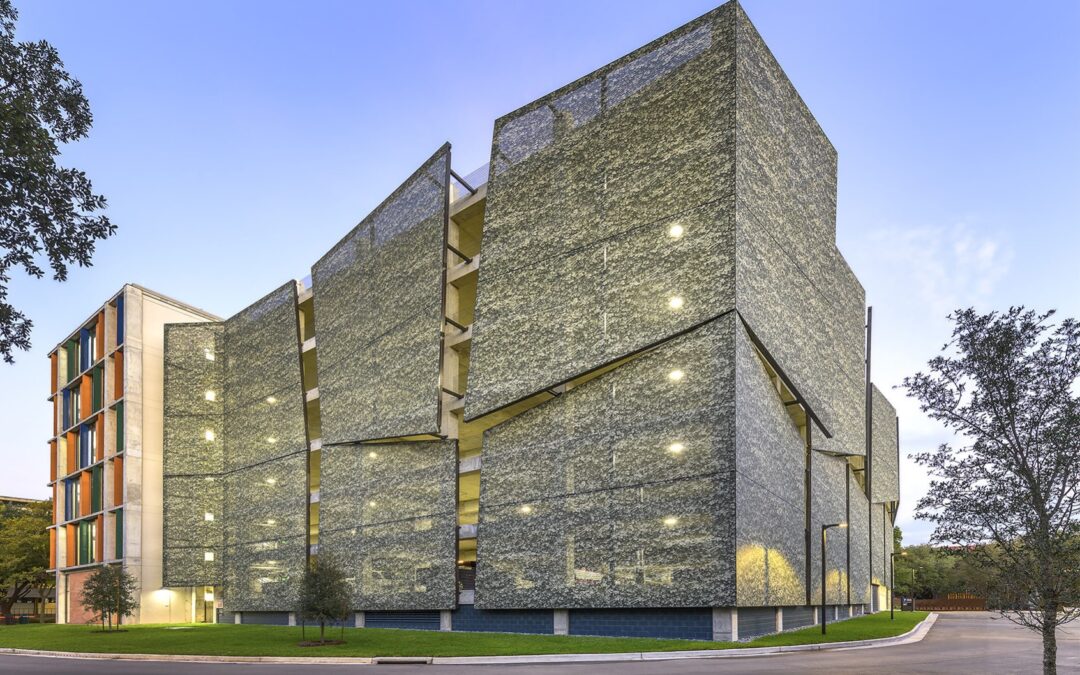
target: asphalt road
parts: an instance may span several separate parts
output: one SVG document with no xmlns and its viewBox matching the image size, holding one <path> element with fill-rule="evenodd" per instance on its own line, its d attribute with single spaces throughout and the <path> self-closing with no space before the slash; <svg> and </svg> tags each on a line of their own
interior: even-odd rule
<svg viewBox="0 0 1080 675">
<path fill-rule="evenodd" d="M 512 675 L 638 675 L 657 673 L 688 675 L 724 673 L 891 673 L 1039 673 L 1041 669 L 1041 646 L 1038 636 L 1003 620 L 994 620 L 988 613 L 943 613 L 924 640 L 915 644 L 892 647 L 740 658 L 649 662 L 591 663 L 576 665 L 465 666 L 350 665 L 346 666 L 141 662 L 65 659 L 0 655 L 0 673 L 104 675 L 241 675 L 301 673 L 389 673 L 393 675 L 452 675 L 508 673 Z M 1080 625 L 1059 632 L 1059 673 L 1080 673 Z"/>
</svg>

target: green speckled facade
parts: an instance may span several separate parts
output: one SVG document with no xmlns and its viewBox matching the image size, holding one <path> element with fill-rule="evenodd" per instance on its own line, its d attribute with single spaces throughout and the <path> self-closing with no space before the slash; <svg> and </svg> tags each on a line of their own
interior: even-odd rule
<svg viewBox="0 0 1080 675">
<path fill-rule="evenodd" d="M 806 447 L 799 428 L 791 418 L 755 351 L 743 325 L 739 321 L 736 332 L 736 391 L 737 605 L 742 607 L 804 605 L 806 598 L 804 523 L 805 501 L 804 471 Z"/>
<path fill-rule="evenodd" d="M 730 4 L 541 99 L 496 121 L 484 230 L 466 418 L 474 418 L 661 341 L 723 313 L 734 307 L 734 48 Z"/>
<path fill-rule="evenodd" d="M 480 608 L 721 606 L 734 604 L 734 365 L 735 315 L 730 313 L 486 432 L 481 486 L 476 603 Z"/>
<path fill-rule="evenodd" d="M 737 305 L 742 316 L 808 402 L 829 433 L 816 435 L 814 448 L 841 454 L 864 455 L 864 292 L 835 245 L 836 152 L 740 7 L 732 5 L 736 12 L 737 70 L 736 179 Z"/>
<path fill-rule="evenodd" d="M 416 610 L 451 609 L 456 606 L 457 478 L 457 450 L 455 441 L 422 442 L 332 446 L 323 450 L 320 502 L 320 554 L 327 553 L 351 572 L 354 608 L 358 610 Z"/>
<path fill-rule="evenodd" d="M 222 531 L 224 500 L 220 475 L 223 465 L 223 358 L 224 327 L 222 323 L 209 322 L 194 324 L 172 324 L 165 327 L 164 407 L 163 424 L 164 445 L 163 470 L 163 586 L 213 585 L 220 582 L 223 545 Z"/>
<path fill-rule="evenodd" d="M 307 553 L 307 445 L 298 335 L 296 283 L 289 282 L 224 322 L 166 326 L 164 428 L 164 582 L 166 586 L 221 585 L 228 611 L 268 611 L 292 609 L 296 595 L 295 579 L 302 573 Z"/>
<path fill-rule="evenodd" d="M 313 284 L 318 348 L 317 352 L 322 438 L 324 445 L 439 433 L 443 301 L 450 176 L 450 145 L 443 146 L 388 198 L 313 266 Z"/>
<path fill-rule="evenodd" d="M 871 602 L 870 589 L 870 540 L 869 505 L 866 493 L 859 484 L 855 472 L 849 467 L 849 503 L 850 513 L 848 535 L 851 543 L 850 554 L 850 575 L 851 604 L 867 604 Z"/>
<path fill-rule="evenodd" d="M 845 459 L 816 452 L 812 454 L 811 556 L 811 601 L 818 604 L 821 598 L 821 525 L 847 523 L 847 490 L 846 473 L 849 469 Z M 846 604 L 848 578 L 847 543 L 851 528 L 831 528 L 827 531 L 825 568 L 826 572 L 826 598 L 828 604 Z"/>
<path fill-rule="evenodd" d="M 899 459 L 897 431 L 897 419 L 895 408 L 875 385 L 872 389 L 872 441 L 873 445 L 871 498 L 874 503 L 899 501 Z"/>
</svg>

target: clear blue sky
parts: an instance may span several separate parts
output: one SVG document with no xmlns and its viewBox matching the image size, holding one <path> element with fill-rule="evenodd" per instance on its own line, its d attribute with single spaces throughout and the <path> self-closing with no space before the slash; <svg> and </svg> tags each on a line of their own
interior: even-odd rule
<svg viewBox="0 0 1080 675">
<path fill-rule="evenodd" d="M 35 320 L 34 348 L 13 367 L 0 364 L 1 494 L 47 497 L 47 351 L 125 282 L 135 282 L 224 316 L 232 314 L 289 278 L 306 276 L 310 265 L 445 140 L 453 142 L 455 167 L 462 175 L 487 161 L 493 120 L 713 8 L 714 0 L 486 2 L 96 2 L 14 0 L 21 13 L 17 37 L 52 41 L 89 96 L 96 120 L 91 137 L 66 151 L 66 161 L 88 172 L 120 230 L 99 248 L 94 268 L 74 271 L 66 284 L 15 278 L 10 295 Z M 904 454 L 941 442 L 946 436 L 890 387 L 922 365 L 948 337 L 944 314 L 955 306 L 1002 307 L 1021 303 L 1080 316 L 1076 261 L 1080 232 L 1080 3 L 746 0 L 744 7 L 840 153 L 838 243 L 875 305 L 875 378 L 900 409 Z M 901 520 L 909 542 L 926 540 L 928 528 L 909 520 L 926 478 L 906 459 Z"/>
</svg>

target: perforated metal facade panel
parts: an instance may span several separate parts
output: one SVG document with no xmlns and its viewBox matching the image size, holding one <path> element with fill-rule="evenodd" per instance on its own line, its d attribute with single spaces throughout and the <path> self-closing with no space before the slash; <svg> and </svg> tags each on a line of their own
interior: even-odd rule
<svg viewBox="0 0 1080 675">
<path fill-rule="evenodd" d="M 450 441 L 362 445 L 345 445 L 323 448 L 320 497 L 320 555 L 328 555 L 351 574 L 355 610 L 418 610 L 451 609 L 456 606 L 457 468 L 456 442 Z"/>
<path fill-rule="evenodd" d="M 443 318 L 443 286 L 446 252 L 445 248 L 449 196 L 450 146 L 445 145 L 313 267 L 313 284 L 318 343 L 317 357 L 323 443 L 332 444 L 435 433 L 439 431 L 439 382 Z"/>
<path fill-rule="evenodd" d="M 476 603 L 479 608 L 587 607 L 702 607 L 734 604 L 733 362 L 735 318 L 731 313 L 486 432 L 481 487 Z"/>
</svg>

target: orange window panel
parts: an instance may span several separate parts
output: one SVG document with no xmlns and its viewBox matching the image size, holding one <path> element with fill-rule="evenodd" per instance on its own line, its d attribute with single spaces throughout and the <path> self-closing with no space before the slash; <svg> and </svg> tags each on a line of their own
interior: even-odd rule
<svg viewBox="0 0 1080 675">
<path fill-rule="evenodd" d="M 118 457 L 113 460 L 114 475 L 113 480 L 113 505 L 116 506 L 123 504 L 124 485 L 123 464 L 124 462 L 123 457 Z"/>
<path fill-rule="evenodd" d="M 54 425 L 53 436 L 57 435 L 59 433 L 60 415 L 59 408 L 61 396 L 60 394 L 56 394 L 53 399 L 53 417 Z"/>
<path fill-rule="evenodd" d="M 100 460 L 104 458 L 105 439 L 104 441 L 105 414 L 98 414 L 95 427 L 96 443 L 96 460 Z"/>
<path fill-rule="evenodd" d="M 76 547 L 77 527 L 73 524 L 66 525 L 66 547 L 65 566 L 71 566 L 77 564 Z"/>
<path fill-rule="evenodd" d="M 53 352 L 50 356 L 50 371 L 51 375 L 49 392 L 54 395 L 57 391 L 58 369 L 58 352 Z"/>
<path fill-rule="evenodd" d="M 94 556 L 94 561 L 99 561 L 103 560 L 103 543 L 104 521 L 104 516 L 103 514 L 96 517 L 96 536 Z"/>
<path fill-rule="evenodd" d="M 56 440 L 49 441 L 50 453 L 50 481 L 55 481 L 57 478 L 57 444 Z"/>
<path fill-rule="evenodd" d="M 57 535 L 57 528 L 53 528 L 49 530 L 50 536 L 49 565 L 50 568 L 56 568 Z"/>
<path fill-rule="evenodd" d="M 88 470 L 81 473 L 79 477 L 80 485 L 80 514 L 88 514 L 92 512 L 92 492 L 91 471 Z"/>
<path fill-rule="evenodd" d="M 67 475 L 74 471 L 77 465 L 76 460 L 78 438 L 78 434 L 74 431 L 67 432 L 66 451 L 66 465 L 64 469 L 64 474 Z"/>
<path fill-rule="evenodd" d="M 93 411 L 93 397 L 92 378 L 88 372 L 80 379 L 80 419 L 86 419 Z"/>
<path fill-rule="evenodd" d="M 123 397 L 124 389 L 124 362 L 123 358 L 124 354 L 122 350 L 118 350 L 115 354 L 114 359 L 114 388 L 113 399 L 119 399 Z"/>
<path fill-rule="evenodd" d="M 101 359 L 104 355 L 105 341 L 104 336 L 105 314 L 103 309 L 98 316 L 95 328 L 95 339 L 96 345 L 95 352 L 95 361 Z"/>
</svg>

